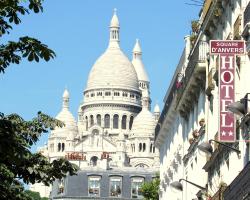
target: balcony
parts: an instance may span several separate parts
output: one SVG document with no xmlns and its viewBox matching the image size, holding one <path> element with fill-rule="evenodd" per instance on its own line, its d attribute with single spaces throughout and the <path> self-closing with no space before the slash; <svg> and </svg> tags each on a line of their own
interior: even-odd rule
<svg viewBox="0 0 250 200">
<path fill-rule="evenodd" d="M 186 118 L 189 112 L 192 107 L 193 102 L 197 102 L 199 97 L 199 93 L 201 89 L 203 90 L 205 89 L 206 71 L 207 61 L 208 47 L 208 43 L 204 41 L 198 41 L 194 47 L 189 57 L 189 60 L 187 68 L 186 68 L 184 76 L 182 80 L 182 87 L 178 89 L 177 98 L 177 102 L 176 107 L 182 116 L 182 117 Z"/>
<path fill-rule="evenodd" d="M 166 117 L 170 112 L 171 109 L 176 109 L 174 108 L 176 107 L 171 104 L 175 102 L 175 100 L 178 88 L 176 82 L 177 84 L 178 76 L 177 76 L 172 79 L 174 80 L 173 83 L 174 83 L 170 89 L 170 92 L 169 92 L 162 111 L 159 119 L 155 129 L 155 138 L 156 144 L 161 140 L 163 136 L 162 135 L 160 139 L 159 137 L 160 133 L 162 127 L 161 127 L 164 123 L 165 119 L 167 122 L 166 121 L 165 125 L 171 123 L 170 120 L 167 120 Z M 169 116 L 170 116 L 171 119 L 171 113 Z"/>
</svg>

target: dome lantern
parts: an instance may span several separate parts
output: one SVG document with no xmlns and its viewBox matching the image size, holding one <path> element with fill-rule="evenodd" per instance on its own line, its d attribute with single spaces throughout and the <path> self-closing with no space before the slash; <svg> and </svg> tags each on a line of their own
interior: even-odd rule
<svg viewBox="0 0 250 200">
<path fill-rule="evenodd" d="M 120 29 L 118 17 L 117 18 L 116 11 L 118 10 L 114 9 L 114 13 L 110 23 L 110 38 L 109 47 L 114 48 L 119 48 L 119 29 Z"/>
</svg>

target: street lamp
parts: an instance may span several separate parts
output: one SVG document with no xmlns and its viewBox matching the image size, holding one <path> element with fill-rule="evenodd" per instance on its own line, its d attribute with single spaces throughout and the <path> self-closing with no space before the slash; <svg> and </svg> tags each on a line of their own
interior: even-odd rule
<svg viewBox="0 0 250 200">
<path fill-rule="evenodd" d="M 192 185 L 202 190 L 206 190 L 206 188 L 196 184 L 192 182 L 185 179 L 179 179 L 179 181 L 177 181 L 170 183 L 170 186 L 175 189 L 181 191 L 183 191 L 183 187 L 181 183 L 179 182 L 184 181 L 191 184 Z"/>
<path fill-rule="evenodd" d="M 211 145 L 211 143 L 212 141 L 217 143 L 236 152 L 238 154 L 242 153 L 241 152 L 241 151 L 237 149 L 223 143 L 212 139 L 210 139 L 209 142 L 204 142 L 199 145 L 198 144 L 198 149 L 206 153 L 212 154 L 213 153 L 213 149 Z"/>
<path fill-rule="evenodd" d="M 248 112 L 248 101 L 250 101 L 248 98 L 248 96 L 250 93 L 246 93 L 246 94 L 240 101 L 234 102 L 228 105 L 227 108 L 229 111 L 237 115 L 242 116 L 246 115 Z"/>
</svg>

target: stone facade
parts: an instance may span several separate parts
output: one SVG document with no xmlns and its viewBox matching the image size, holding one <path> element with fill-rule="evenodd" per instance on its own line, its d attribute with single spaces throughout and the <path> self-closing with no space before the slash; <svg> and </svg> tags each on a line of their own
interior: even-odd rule
<svg viewBox="0 0 250 200">
<path fill-rule="evenodd" d="M 211 143 L 213 150 L 212 154 L 206 154 L 200 151 L 198 147 L 205 142 L 212 140 L 218 141 L 219 117 L 219 97 L 218 78 L 219 57 L 216 55 L 209 55 L 209 40 L 245 40 L 246 44 L 247 54 L 236 57 L 235 100 L 238 101 L 243 98 L 250 90 L 248 77 L 249 73 L 249 1 L 237 0 L 219 0 L 217 1 L 205 0 L 198 21 L 199 26 L 198 31 L 185 38 L 186 44 L 173 78 L 164 100 L 165 105 L 160 117 L 156 130 L 155 144 L 159 148 L 160 154 L 161 199 L 165 200 L 169 199 L 173 200 L 208 199 L 212 200 L 223 199 L 223 194 L 226 186 L 230 185 L 249 160 L 249 146 L 248 142 L 249 128 L 248 115 L 237 119 L 236 135 L 237 141 L 228 145 L 237 150 L 236 151 L 212 141 Z M 185 179 L 204 188 L 203 190 L 183 180 L 181 181 L 183 188 L 182 192 L 175 192 L 170 184 L 180 179 Z M 231 189 L 226 189 L 225 199 L 236 199 L 230 198 L 233 192 Z M 240 187 L 244 182 L 237 181 Z M 240 154 L 236 153 L 238 149 L 242 152 Z M 239 188 L 234 191 L 238 193 Z"/>
<path fill-rule="evenodd" d="M 90 71 L 86 88 L 83 93 L 83 100 L 78 109 L 78 121 L 75 120 L 69 109 L 69 102 L 70 98 L 68 90 L 64 90 L 63 97 L 62 109 L 56 118 L 64 122 L 65 126 L 51 131 L 46 149 L 46 153 L 50 161 L 62 157 L 66 158 L 79 166 L 80 170 L 79 175 L 75 177 L 68 177 L 63 180 L 58 180 L 53 186 L 53 191 L 50 196 L 57 199 L 84 198 L 106 199 L 119 197 L 126 199 L 143 197 L 137 192 L 141 184 L 145 181 L 151 180 L 155 175 L 159 168 L 159 154 L 158 150 L 154 145 L 154 129 L 160 114 L 159 106 L 156 106 L 155 113 L 151 113 L 150 108 L 151 101 L 150 96 L 150 83 L 141 58 L 142 53 L 138 39 L 133 50 L 133 59 L 131 62 L 120 48 L 119 44 L 120 40 L 119 36 L 120 28 L 119 21 L 115 12 L 110 23 L 110 41 L 107 49 L 97 60 Z M 107 177 L 115 175 L 119 176 L 113 182 L 115 189 L 119 186 L 122 193 L 109 193 L 110 179 Z"/>
</svg>

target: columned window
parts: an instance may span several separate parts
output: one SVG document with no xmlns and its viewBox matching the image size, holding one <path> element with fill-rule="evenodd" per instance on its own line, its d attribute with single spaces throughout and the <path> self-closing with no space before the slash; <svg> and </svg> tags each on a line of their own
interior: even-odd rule
<svg viewBox="0 0 250 200">
<path fill-rule="evenodd" d="M 101 177 L 99 176 L 89 176 L 88 179 L 88 196 L 91 197 L 100 197 L 100 183 Z"/>
<path fill-rule="evenodd" d="M 119 127 L 118 128 L 119 121 L 119 117 L 116 113 L 113 117 L 113 127 L 114 129 L 118 129 Z"/>
<path fill-rule="evenodd" d="M 104 128 L 110 128 L 110 115 L 106 114 L 104 118 Z"/>
<path fill-rule="evenodd" d="M 126 129 L 127 117 L 128 116 L 124 115 L 122 117 L 122 129 Z"/>
<path fill-rule="evenodd" d="M 109 192 L 111 197 L 121 197 L 122 195 L 122 177 L 110 177 L 110 190 Z"/>
<path fill-rule="evenodd" d="M 101 115 L 99 113 L 96 118 L 97 118 L 97 125 L 101 126 Z"/>
</svg>

